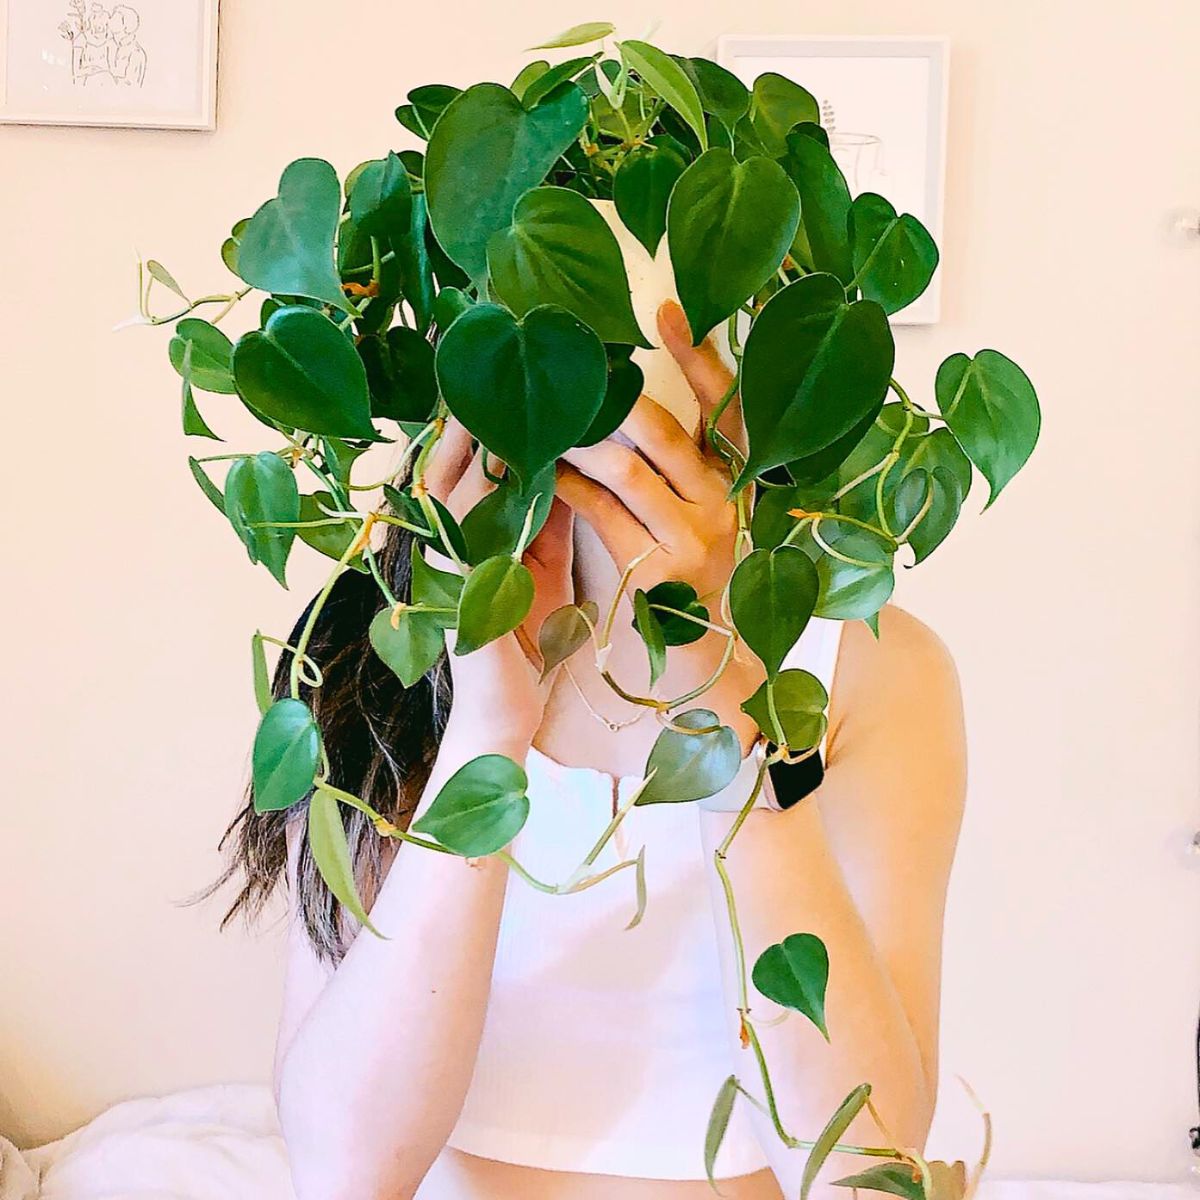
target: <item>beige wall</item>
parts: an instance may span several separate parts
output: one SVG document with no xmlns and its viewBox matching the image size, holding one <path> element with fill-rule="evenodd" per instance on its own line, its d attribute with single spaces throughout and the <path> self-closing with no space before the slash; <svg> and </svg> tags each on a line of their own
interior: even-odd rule
<svg viewBox="0 0 1200 1200">
<path fill-rule="evenodd" d="M 4 521 L 4 804 L 0 843 L 0 1130 L 28 1141 L 56 1135 L 119 1097 L 208 1081 L 264 1078 L 278 999 L 279 932 L 216 934 L 217 909 L 176 905 L 218 867 L 212 846 L 238 799 L 254 722 L 246 643 L 255 624 L 282 634 L 316 578 L 308 562 L 286 595 L 248 563 L 189 479 L 164 331 L 109 331 L 134 309 L 134 249 L 160 257 L 197 292 L 227 281 L 216 252 L 227 227 L 272 192 L 280 167 L 299 154 L 322 154 L 343 169 L 405 141 L 390 112 L 415 83 L 512 77 L 520 48 L 577 20 L 607 15 L 635 37 L 661 12 L 660 40 L 683 51 L 704 51 L 720 32 L 948 34 L 953 43 L 943 322 L 900 333 L 903 375 L 921 390 L 946 352 L 995 345 L 1023 362 L 1041 389 L 1046 427 L 1034 463 L 982 520 L 980 488 L 953 542 L 901 584 L 899 599 L 939 629 L 960 663 L 970 724 L 971 794 L 949 917 L 944 1020 L 945 1092 L 935 1140 L 944 1153 L 971 1153 L 976 1130 L 952 1077 L 964 1074 L 995 1111 L 1000 1174 L 1170 1177 L 1186 1166 L 1185 1129 L 1194 1119 L 1188 1038 L 1200 992 L 1195 865 L 1180 849 L 1197 824 L 1197 485 L 1200 253 L 1163 233 L 1170 208 L 1200 202 L 1196 70 L 1200 14 L 1193 0 L 1087 4 L 1079 0 L 919 0 L 798 6 L 775 0 L 583 8 L 558 4 L 417 6 L 228 0 L 223 15 L 219 130 L 214 134 L 0 127 L 0 377 L 5 410 Z"/>
</svg>

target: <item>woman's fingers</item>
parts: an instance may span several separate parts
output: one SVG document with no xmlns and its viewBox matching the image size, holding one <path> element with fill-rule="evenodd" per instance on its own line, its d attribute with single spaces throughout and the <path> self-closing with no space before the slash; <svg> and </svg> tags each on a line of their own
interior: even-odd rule
<svg viewBox="0 0 1200 1200">
<path fill-rule="evenodd" d="M 465 472 L 472 458 L 472 437 L 462 424 L 452 417 L 448 421 L 440 439 L 430 456 L 424 475 L 426 487 L 435 498 L 445 503 Z"/>
<path fill-rule="evenodd" d="M 617 567 L 622 570 L 634 559 L 655 546 L 655 538 L 609 489 L 594 481 L 567 463 L 560 461 L 556 469 L 556 495 L 594 529 Z"/>
<path fill-rule="evenodd" d="M 665 541 L 674 514 L 680 508 L 680 498 L 663 477 L 635 450 L 614 441 L 603 441 L 593 446 L 570 449 L 563 454 L 563 460 L 619 498 L 623 507 L 657 538 Z"/>
<path fill-rule="evenodd" d="M 705 423 L 725 395 L 734 376 L 723 360 L 711 336 L 707 336 L 698 347 L 693 347 L 690 328 L 684 311 L 676 302 L 668 300 L 660 306 L 657 316 L 659 329 L 664 345 L 675 359 L 700 403 L 702 419 Z M 742 438 L 740 417 L 731 403 L 718 423 L 720 431 L 739 444 Z"/>
<path fill-rule="evenodd" d="M 720 475 L 711 459 L 706 457 L 697 443 L 671 413 L 644 394 L 637 401 L 620 428 L 680 496 L 694 502 L 705 502 L 718 495 L 723 496 L 729 481 Z"/>
</svg>

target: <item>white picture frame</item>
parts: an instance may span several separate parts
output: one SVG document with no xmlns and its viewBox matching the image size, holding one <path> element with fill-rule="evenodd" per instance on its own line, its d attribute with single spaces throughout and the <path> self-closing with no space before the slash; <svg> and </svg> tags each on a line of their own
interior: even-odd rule
<svg viewBox="0 0 1200 1200">
<path fill-rule="evenodd" d="M 0 123 L 149 128 L 210 131 L 216 128 L 216 115 L 219 0 L 0 0 Z"/>
<path fill-rule="evenodd" d="M 949 70 L 949 39 L 944 37 L 809 37 L 729 34 L 718 38 L 717 61 L 748 85 L 761 73 L 773 71 L 806 87 L 822 106 L 823 121 L 831 130 L 831 147 L 847 178 L 852 195 L 875 190 L 894 204 L 898 211 L 913 213 L 942 247 Z M 916 302 L 890 317 L 893 325 L 933 324 L 941 318 L 941 265 L 926 291 Z"/>
</svg>

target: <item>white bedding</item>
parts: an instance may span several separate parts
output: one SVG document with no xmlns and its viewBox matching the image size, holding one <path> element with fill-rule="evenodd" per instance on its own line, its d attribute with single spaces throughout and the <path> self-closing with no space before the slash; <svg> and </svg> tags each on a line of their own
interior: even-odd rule
<svg viewBox="0 0 1200 1200">
<path fill-rule="evenodd" d="M 63 1139 L 22 1154 L 0 1136 L 0 1200 L 294 1200 L 285 1155 L 269 1090 L 259 1086 L 223 1085 L 119 1104 Z M 1164 1184 L 1121 1182 L 996 1181 L 985 1182 L 978 1200 L 1199 1200 L 1200 1188 L 1190 1183 Z"/>
</svg>

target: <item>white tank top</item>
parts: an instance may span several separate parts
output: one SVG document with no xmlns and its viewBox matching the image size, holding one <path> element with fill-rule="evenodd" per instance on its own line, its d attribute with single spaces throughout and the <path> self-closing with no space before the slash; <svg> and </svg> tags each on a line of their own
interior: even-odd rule
<svg viewBox="0 0 1200 1200">
<path fill-rule="evenodd" d="M 594 867 L 599 871 L 645 848 L 648 906 L 640 926 L 625 929 L 636 908 L 632 869 L 574 896 L 547 896 L 514 877 L 508 880 L 484 1031 L 472 1081 L 449 1146 L 484 1158 L 552 1170 L 671 1180 L 704 1179 L 703 1142 L 711 1108 L 723 1079 L 736 1071 L 752 1074 L 752 1065 L 734 1058 L 721 985 L 715 920 L 696 804 L 635 806 Z M 613 804 L 626 800 L 641 779 L 560 764 L 533 748 L 526 761 L 532 812 L 511 850 L 536 878 L 557 884 L 571 875 L 613 816 Z M 813 617 L 784 666 L 809 669 L 830 691 L 843 622 Z M 736 1107 L 716 1164 L 717 1176 L 732 1177 L 767 1166 L 744 1104 Z M 749 757 L 729 787 L 748 797 L 756 765 Z"/>
</svg>

